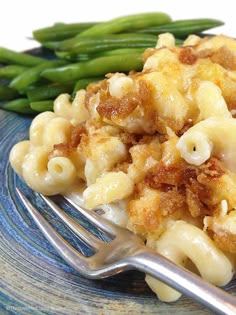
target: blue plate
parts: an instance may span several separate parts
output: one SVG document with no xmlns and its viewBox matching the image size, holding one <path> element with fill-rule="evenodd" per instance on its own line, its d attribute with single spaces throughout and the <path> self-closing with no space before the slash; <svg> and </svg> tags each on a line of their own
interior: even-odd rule
<svg viewBox="0 0 236 315">
<path fill-rule="evenodd" d="M 28 129 L 31 121 L 30 117 L 22 116 L 0 110 L 0 248 L 0 314 L 49 314 L 53 315 L 94 314 L 104 315 L 135 314 L 145 314 L 149 315 L 156 314 L 169 314 L 173 312 L 177 314 L 211 314 L 206 309 L 184 297 L 174 303 L 168 304 L 160 302 L 145 283 L 143 274 L 135 271 L 124 273 L 108 279 L 94 281 L 86 279 L 64 262 L 46 240 L 23 207 L 15 191 L 16 186 L 20 187 L 45 216 L 57 227 L 63 235 L 83 251 L 87 251 L 80 242 L 70 235 L 62 223 L 51 214 L 37 195 L 33 193 L 13 171 L 8 162 L 10 149 L 16 143 L 28 137 Z M 231 292 L 236 292 L 236 281 L 233 281 L 226 289 Z M 77 216 L 72 210 L 72 215 Z"/>
</svg>

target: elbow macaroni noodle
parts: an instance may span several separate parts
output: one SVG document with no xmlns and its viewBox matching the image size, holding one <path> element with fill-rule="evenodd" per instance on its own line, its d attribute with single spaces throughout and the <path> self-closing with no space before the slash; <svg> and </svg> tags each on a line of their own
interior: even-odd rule
<svg viewBox="0 0 236 315">
<path fill-rule="evenodd" d="M 80 90 L 76 95 L 75 99 L 71 104 L 70 99 L 70 95 L 66 94 L 62 94 L 56 98 L 54 105 L 54 113 L 61 117 L 63 117 L 69 120 L 73 126 L 75 126 L 80 123 L 83 122 L 89 118 L 89 114 L 87 109 L 85 108 L 84 103 L 85 96 L 85 92 L 84 90 Z"/>
<path fill-rule="evenodd" d="M 41 192 L 46 195 L 56 194 L 64 192 L 68 185 L 72 185 L 74 180 L 76 176 L 76 171 L 74 166 L 72 162 L 68 158 L 64 157 L 57 157 L 53 158 L 48 161 L 48 151 L 42 147 L 38 147 L 33 149 L 27 155 L 23 164 L 22 170 L 22 174 L 27 184 L 35 190 Z"/>
<path fill-rule="evenodd" d="M 236 119 L 224 118 L 208 118 L 198 123 L 192 127 L 182 136 L 180 138 L 176 146 L 180 152 L 182 156 L 188 163 L 196 165 L 200 165 L 210 158 L 211 155 L 217 156 L 225 162 L 225 164 L 229 170 L 236 171 L 236 144 L 235 140 L 236 124 Z"/>
<path fill-rule="evenodd" d="M 233 264 L 227 256 L 215 246 L 211 239 L 201 230 L 197 227 L 180 220 L 173 223 L 173 225 L 157 240 L 154 248 L 161 254 L 167 258 L 184 267 L 189 258 L 197 268 L 201 276 L 208 281 L 219 286 L 223 286 L 229 282 L 232 278 L 234 268 Z M 166 285 L 155 279 L 150 276 L 145 276 L 148 283 L 150 282 L 153 289 L 162 301 L 163 300 L 167 302 L 175 300 L 179 298 L 180 294 Z M 163 289 L 165 293 L 163 295 Z"/>
<path fill-rule="evenodd" d="M 108 74 L 104 80 L 89 85 L 86 90 L 79 90 L 72 102 L 67 94 L 59 95 L 54 103 L 54 111 L 41 113 L 33 119 L 29 132 L 29 139 L 16 144 L 12 149 L 9 158 L 12 166 L 31 188 L 46 195 L 65 194 L 72 196 L 76 202 L 83 202 L 90 210 L 99 207 L 104 211 L 104 216 L 113 221 L 132 230 L 144 239 L 147 245 L 176 263 L 199 274 L 208 281 L 219 286 L 225 286 L 234 276 L 236 265 L 236 119 L 236 104 L 235 100 L 236 90 L 236 41 L 223 35 L 210 38 L 201 38 L 192 34 L 181 47 L 175 46 L 175 38 L 170 34 L 161 34 L 155 48 L 147 49 L 143 55 L 144 65 L 142 72 L 126 74 L 120 73 Z M 161 300 L 168 302 L 177 300 L 181 294 L 147 275 L 146 282 Z"/>
</svg>

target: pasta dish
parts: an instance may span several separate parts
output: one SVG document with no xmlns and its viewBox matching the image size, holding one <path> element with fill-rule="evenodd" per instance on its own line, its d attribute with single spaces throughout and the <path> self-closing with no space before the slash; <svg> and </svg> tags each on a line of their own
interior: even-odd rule
<svg viewBox="0 0 236 315">
<path fill-rule="evenodd" d="M 13 168 L 32 189 L 46 195 L 67 194 L 82 195 L 85 206 L 90 209 L 103 208 L 104 216 L 140 235 L 145 241 L 147 245 L 176 263 L 200 274 L 204 279 L 218 286 L 223 286 L 230 282 L 235 272 L 236 252 L 236 91 L 236 41 L 223 35 L 201 38 L 195 35 L 190 35 L 181 47 L 175 46 L 175 38 L 169 33 L 159 35 L 156 47 L 147 49 L 143 55 L 144 66 L 142 72 L 118 73 L 108 73 L 105 79 L 91 84 L 85 89 L 78 90 L 75 97 L 72 101 L 69 94 L 62 94 L 55 99 L 53 112 L 43 112 L 33 119 L 29 132 L 29 139 L 16 144 L 12 149 L 10 155 L 10 162 Z M 146 282 L 162 301 L 173 301 L 181 297 L 179 293 L 149 276 L 145 276 Z"/>
</svg>

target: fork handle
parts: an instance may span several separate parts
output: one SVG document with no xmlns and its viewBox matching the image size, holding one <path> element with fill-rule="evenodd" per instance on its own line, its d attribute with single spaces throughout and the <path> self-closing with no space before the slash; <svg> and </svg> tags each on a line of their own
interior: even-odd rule
<svg viewBox="0 0 236 315">
<path fill-rule="evenodd" d="M 215 286 L 207 282 L 203 279 L 182 267 L 178 266 L 160 254 L 145 250 L 145 252 L 138 253 L 130 258 L 129 264 L 133 267 L 156 278 L 182 293 L 212 310 L 215 314 L 234 315 L 236 314 L 236 298 L 230 294 Z"/>
</svg>

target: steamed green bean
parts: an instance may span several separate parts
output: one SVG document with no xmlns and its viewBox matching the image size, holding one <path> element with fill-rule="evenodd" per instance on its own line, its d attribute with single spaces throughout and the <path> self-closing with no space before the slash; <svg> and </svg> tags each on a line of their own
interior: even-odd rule
<svg viewBox="0 0 236 315">
<path fill-rule="evenodd" d="M 77 35 L 83 31 L 97 24 L 98 23 L 92 22 L 87 22 L 83 23 L 68 23 L 70 24 L 64 23 L 57 23 L 52 26 L 39 29 L 33 31 L 33 36 L 36 40 L 40 42 L 57 41 L 67 39 Z"/>
<path fill-rule="evenodd" d="M 94 57 L 94 55 L 88 54 L 83 54 L 73 53 L 66 51 L 55 51 L 55 55 L 60 59 L 64 59 L 71 62 L 72 61 L 87 61 Z"/>
<path fill-rule="evenodd" d="M 24 72 L 28 67 L 26 67 L 18 65 L 8 65 L 0 67 L 0 78 L 3 78 L 12 79 L 17 76 Z"/>
<path fill-rule="evenodd" d="M 5 63 L 9 63 L 21 65 L 26 66 L 33 66 L 38 65 L 45 61 L 45 59 L 25 53 L 21 52 L 17 52 L 3 47 L 0 47 L 0 62 Z"/>
<path fill-rule="evenodd" d="M 30 68 L 23 73 L 13 79 L 10 84 L 10 87 L 22 92 L 24 92 L 27 87 L 32 84 L 36 82 L 40 79 L 40 75 L 43 70 L 53 68 L 67 64 L 66 63 L 66 62 L 62 60 L 53 60 L 51 61 L 45 61 L 37 66 Z"/>
<path fill-rule="evenodd" d="M 146 47 L 137 48 L 135 47 L 133 48 L 121 48 L 108 50 L 99 52 L 95 54 L 88 54 L 72 53 L 67 51 L 63 52 L 57 51 L 55 52 L 58 57 L 69 61 L 87 61 L 96 58 L 104 56 L 110 56 L 128 54 L 138 53 L 142 54 L 145 51 Z"/>
<path fill-rule="evenodd" d="M 194 34 L 220 26 L 224 24 L 222 21 L 215 19 L 190 19 L 186 20 L 177 20 L 166 24 L 154 26 L 148 28 L 144 28 L 136 31 L 140 33 L 158 34 L 168 32 L 173 34 L 174 36 L 179 37 L 185 37 L 190 34 Z"/>
<path fill-rule="evenodd" d="M 59 94 L 63 93 L 67 93 L 71 94 L 74 89 L 75 83 L 73 82 L 74 83 L 70 83 L 58 84 L 59 83 L 54 84 L 50 84 L 44 85 L 37 87 L 31 89 L 27 91 L 27 96 L 31 103 L 32 102 L 39 101 L 56 98 Z"/>
<path fill-rule="evenodd" d="M 103 75 L 110 72 L 124 71 L 125 72 L 132 70 L 141 70 L 143 65 L 142 58 L 141 54 L 129 54 L 127 55 L 122 55 L 101 57 L 97 58 L 84 62 L 70 64 L 63 67 L 56 68 L 52 69 L 48 69 L 44 70 L 41 74 L 42 77 L 55 82 L 66 82 L 69 80 L 77 80 L 83 78 Z"/>
<path fill-rule="evenodd" d="M 23 114 L 35 114 L 35 111 L 30 107 L 30 103 L 28 99 L 26 98 L 18 98 L 20 99 L 13 100 L 0 105 L 0 108 L 3 109 L 10 111 L 11 111 Z"/>
<path fill-rule="evenodd" d="M 39 112 L 48 111 L 52 111 L 53 109 L 53 105 L 54 101 L 52 100 L 42 100 L 44 101 L 40 101 L 30 102 L 30 108 L 34 111 Z"/>
<path fill-rule="evenodd" d="M 76 37 L 65 41 L 59 42 L 56 48 L 57 51 L 65 51 L 73 53 L 87 54 L 91 53 L 95 54 L 99 52 L 109 50 L 121 48 L 139 48 L 143 47 L 144 48 L 156 46 L 157 38 L 155 35 L 146 34 L 128 33 L 125 34 L 113 34 L 90 36 Z"/>
<path fill-rule="evenodd" d="M 145 28 L 155 25 L 164 24 L 170 22 L 172 18 L 168 14 L 160 12 L 153 12 L 149 13 L 140 13 L 131 15 L 123 16 L 116 18 L 112 19 L 108 21 L 97 24 L 80 33 L 79 37 L 84 35 L 88 36 L 92 35 L 113 34 L 128 31 L 130 32 L 138 29 Z"/>
</svg>

